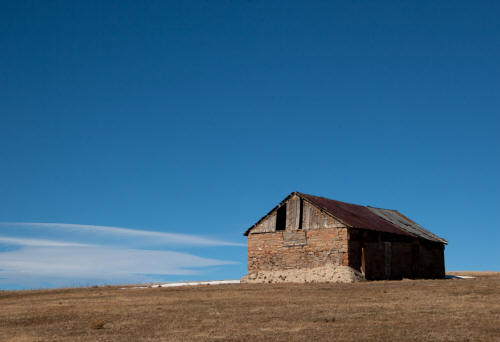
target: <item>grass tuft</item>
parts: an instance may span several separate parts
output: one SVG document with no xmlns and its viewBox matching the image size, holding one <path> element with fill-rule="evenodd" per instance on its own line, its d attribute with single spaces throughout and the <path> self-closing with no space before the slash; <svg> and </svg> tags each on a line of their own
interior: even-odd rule
<svg viewBox="0 0 500 342">
<path fill-rule="evenodd" d="M 330 323 L 334 323 L 336 321 L 336 317 L 335 316 L 323 315 L 325 316 L 320 316 L 313 319 L 313 322 L 319 322 Z"/>
<path fill-rule="evenodd" d="M 97 330 L 99 329 L 103 329 L 105 325 L 105 322 L 101 320 L 93 320 L 89 322 L 88 327 L 91 329 Z"/>
</svg>

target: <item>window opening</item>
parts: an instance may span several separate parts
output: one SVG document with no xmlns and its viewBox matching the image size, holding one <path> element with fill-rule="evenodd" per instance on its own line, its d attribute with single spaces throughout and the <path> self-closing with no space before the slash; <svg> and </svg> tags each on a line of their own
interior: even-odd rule
<svg viewBox="0 0 500 342">
<path fill-rule="evenodd" d="M 283 205 L 277 209 L 276 226 L 276 230 L 278 231 L 285 230 L 286 224 L 286 204 Z"/>
<path fill-rule="evenodd" d="M 303 200 L 304 199 L 300 198 L 300 205 L 299 218 L 298 229 L 302 229 L 303 215 Z"/>
</svg>

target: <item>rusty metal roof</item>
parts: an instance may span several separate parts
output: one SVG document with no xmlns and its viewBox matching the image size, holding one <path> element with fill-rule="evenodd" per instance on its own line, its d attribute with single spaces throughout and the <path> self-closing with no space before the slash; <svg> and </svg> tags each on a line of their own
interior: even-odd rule
<svg viewBox="0 0 500 342">
<path fill-rule="evenodd" d="M 361 228 L 365 229 L 410 236 L 413 235 L 405 230 L 403 230 L 376 214 L 366 207 L 364 206 L 338 201 L 316 196 L 299 193 L 297 195 L 307 200 L 316 206 L 321 208 L 348 226 L 355 228 Z"/>
<path fill-rule="evenodd" d="M 343 223 L 348 227 L 364 229 L 396 234 L 417 237 L 432 241 L 447 244 L 446 240 L 441 238 L 425 229 L 405 216 L 395 210 L 383 209 L 348 203 L 317 196 L 310 195 L 298 192 L 292 192 L 278 205 L 251 227 L 245 231 L 244 235 L 248 235 L 249 231 L 290 198 L 294 195 L 296 195 Z"/>
</svg>

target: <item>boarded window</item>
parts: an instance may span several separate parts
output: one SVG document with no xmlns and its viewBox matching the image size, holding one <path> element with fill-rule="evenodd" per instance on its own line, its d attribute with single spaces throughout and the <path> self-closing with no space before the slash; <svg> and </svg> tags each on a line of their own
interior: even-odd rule
<svg viewBox="0 0 500 342">
<path fill-rule="evenodd" d="M 276 229 L 277 231 L 281 230 L 285 230 L 286 224 L 286 204 L 284 204 L 277 210 L 276 223 Z"/>
<path fill-rule="evenodd" d="M 304 231 L 285 231 L 283 234 L 283 246 L 289 247 L 294 246 L 302 246 L 307 244 L 306 237 L 306 235 Z"/>
</svg>

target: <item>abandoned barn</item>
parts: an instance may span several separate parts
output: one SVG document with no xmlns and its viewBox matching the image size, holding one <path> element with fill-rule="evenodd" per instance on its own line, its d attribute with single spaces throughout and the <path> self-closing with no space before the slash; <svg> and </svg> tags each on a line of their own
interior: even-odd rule
<svg viewBox="0 0 500 342">
<path fill-rule="evenodd" d="M 276 272 L 294 270 L 306 270 L 321 267 L 347 267 L 360 272 L 369 280 L 413 278 L 441 278 L 445 277 L 444 260 L 444 246 L 448 242 L 425 229 L 396 210 L 383 209 L 347 203 L 297 192 L 293 192 L 243 234 L 248 237 L 248 271 L 249 276 L 262 272 Z"/>
</svg>

